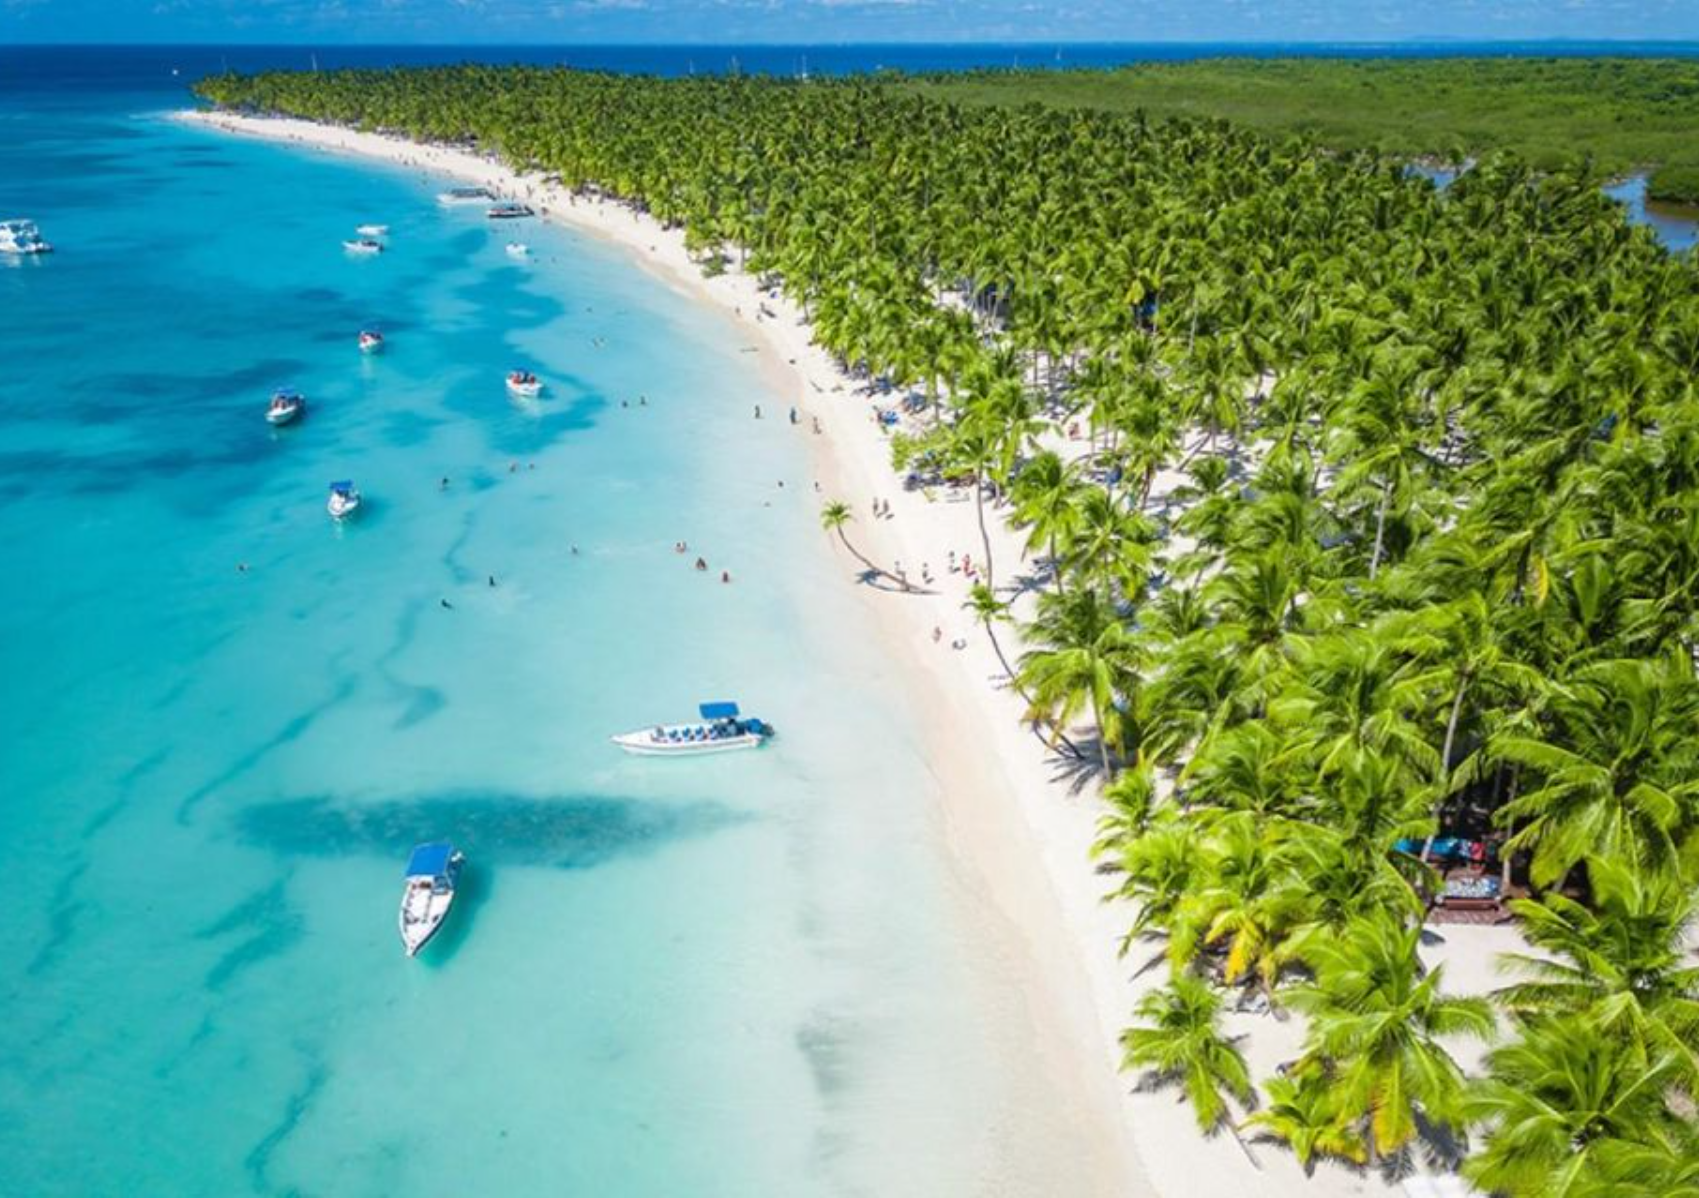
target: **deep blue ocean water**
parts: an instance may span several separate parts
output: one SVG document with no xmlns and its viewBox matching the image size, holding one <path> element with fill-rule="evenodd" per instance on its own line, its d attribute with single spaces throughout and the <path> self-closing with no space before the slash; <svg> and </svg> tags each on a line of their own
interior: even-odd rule
<svg viewBox="0 0 1699 1198">
<path fill-rule="evenodd" d="M 936 791 L 898 681 L 818 524 L 805 431 L 749 412 L 807 400 L 772 393 L 734 322 L 679 297 L 610 247 L 534 222 L 520 230 L 534 261 L 516 264 L 479 212 L 438 207 L 439 178 L 225 136 L 165 119 L 187 97 L 158 57 L 8 50 L 0 106 L 0 216 L 33 216 L 58 252 L 0 266 L 0 815 L 8 905 L 0 926 L 0 1187 L 3 1195 L 951 1194 L 999 1177 L 1019 1192 L 1085 1188 L 1040 1162 L 1090 1159 L 1063 1091 L 1044 1079 L 1017 986 L 1019 951 L 978 911 L 984 899 L 945 849 Z M 771 750 L 688 764 L 623 757 L 606 736 L 732 697 L 780 727 Z M 408 848 L 451 836 L 471 858 L 465 893 L 444 935 L 416 962 L 403 959 L 394 920 Z M 261 418 L 270 390 L 287 383 L 310 396 L 306 420 L 275 432 Z M 354 478 L 370 508 L 344 528 L 323 511 L 328 480 Z M 367 220 L 392 226 L 390 253 L 350 258 L 339 242 Z M 511 402 L 500 381 L 512 365 L 534 368 L 550 389 L 537 403 Z M 354 334 L 371 323 L 388 333 L 387 353 L 361 357 Z"/>
</svg>

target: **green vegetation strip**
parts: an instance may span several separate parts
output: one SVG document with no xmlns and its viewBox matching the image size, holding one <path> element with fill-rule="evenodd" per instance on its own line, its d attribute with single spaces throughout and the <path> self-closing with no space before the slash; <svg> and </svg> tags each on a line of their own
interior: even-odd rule
<svg viewBox="0 0 1699 1198">
<path fill-rule="evenodd" d="M 974 104 L 1039 104 L 1195 118 L 1217 118 L 1276 134 L 1297 133 L 1341 149 L 1372 148 L 1453 162 L 1497 150 L 1514 150 L 1536 166 L 1548 168 L 1587 157 L 1609 173 L 1650 168 L 1649 195 L 1654 199 L 1699 203 L 1699 61 L 1688 59 L 1548 59 L 1221 60 L 1132 66 L 1108 71 L 1048 72 L 982 72 L 914 80 L 904 85 L 930 97 Z"/>
<path fill-rule="evenodd" d="M 1098 852 L 1132 904 L 1129 972 L 1151 959 L 1169 983 L 1139 1002 L 1124 1062 L 1182 1088 L 1201 1125 L 1284 1141 L 1303 1160 L 1403 1160 L 1425 1137 L 1462 1145 L 1476 1186 L 1512 1198 L 1692 1193 L 1699 1184 L 1699 971 L 1685 942 L 1699 909 L 1699 273 L 1601 195 L 1594 173 L 1491 155 L 1442 194 L 1391 158 L 1210 122 L 1029 106 L 945 104 L 886 83 L 624 78 L 522 67 L 210 78 L 200 91 L 220 104 L 472 143 L 679 224 L 709 269 L 740 255 L 805 308 L 820 342 L 850 368 L 932 400 L 895 445 L 905 464 L 968 489 L 984 521 L 1011 516 L 1028 538 L 1023 561 L 996 561 L 987 539 L 971 605 L 1066 772 L 1101 781 L 1108 806 Z M 1498 907 L 1499 887 L 1536 954 L 1515 960 L 1491 999 L 1450 994 L 1421 953 L 1433 904 Z M 1221 1022 L 1227 1006 L 1251 1002 L 1302 1014 L 1302 1049 L 1276 1076 L 1255 1079 Z M 1484 1069 L 1469 1077 L 1453 1054 L 1463 1038 L 1492 1039 Z M 856 513 L 831 503 L 821 523 L 849 541 Z M 1040 594 L 1016 628 L 1007 599 L 1021 585 Z"/>
</svg>

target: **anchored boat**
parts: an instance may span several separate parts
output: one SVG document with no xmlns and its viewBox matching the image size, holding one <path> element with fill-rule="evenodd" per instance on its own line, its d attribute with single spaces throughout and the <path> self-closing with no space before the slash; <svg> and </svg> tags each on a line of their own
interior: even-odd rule
<svg viewBox="0 0 1699 1198">
<path fill-rule="evenodd" d="M 700 720 L 692 723 L 661 725 L 613 736 L 611 740 L 625 752 L 641 755 L 688 755 L 720 752 L 761 747 L 776 734 L 773 725 L 759 719 L 741 717 L 738 705 L 733 702 L 712 702 L 699 705 Z"/>
<path fill-rule="evenodd" d="M 529 254 L 529 247 L 523 243 L 517 242 L 508 242 L 505 247 L 506 253 L 511 257 L 518 259 L 523 259 L 527 258 Z"/>
<path fill-rule="evenodd" d="M 362 503 L 362 497 L 351 481 L 342 480 L 330 483 L 327 510 L 332 517 L 339 520 L 352 516 L 358 511 Z"/>
<path fill-rule="evenodd" d="M 497 198 L 487 188 L 472 186 L 453 187 L 437 195 L 437 202 L 445 206 L 482 205 Z"/>
<path fill-rule="evenodd" d="M 464 856 L 450 842 L 434 842 L 416 846 L 412 852 L 406 870 L 405 884 L 398 917 L 400 935 L 408 957 L 414 957 L 439 930 L 452 905 L 460 872 L 464 863 Z"/>
<path fill-rule="evenodd" d="M 34 222 L 26 219 L 8 219 L 0 222 L 0 253 L 22 255 L 46 253 L 52 251 L 52 246 L 42 238 Z"/>
<path fill-rule="evenodd" d="M 384 343 L 382 334 L 374 330 L 362 330 L 358 336 L 358 345 L 361 352 L 371 354 L 382 350 Z"/>
<path fill-rule="evenodd" d="M 508 373 L 505 380 L 507 391 L 520 398 L 535 398 L 540 395 L 543 385 L 536 375 L 527 371 L 517 370 Z"/>
<path fill-rule="evenodd" d="M 384 250 L 383 244 L 370 238 L 345 239 L 342 244 L 345 251 L 353 254 L 368 255 L 381 254 Z"/>
<path fill-rule="evenodd" d="M 306 405 L 304 396 L 294 390 L 285 388 L 275 392 L 266 411 L 266 419 L 272 426 L 281 426 L 292 422 L 302 414 Z"/>
<path fill-rule="evenodd" d="M 486 215 L 488 219 L 496 220 L 524 218 L 534 215 L 533 210 L 529 207 L 523 204 L 511 202 L 505 202 L 494 205 L 488 209 Z"/>
</svg>

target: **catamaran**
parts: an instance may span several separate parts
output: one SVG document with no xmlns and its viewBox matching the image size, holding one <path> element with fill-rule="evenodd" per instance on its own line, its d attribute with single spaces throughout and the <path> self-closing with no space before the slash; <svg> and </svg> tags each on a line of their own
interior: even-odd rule
<svg viewBox="0 0 1699 1198">
<path fill-rule="evenodd" d="M 349 253 L 366 255 L 383 253 L 384 247 L 382 243 L 369 238 L 357 238 L 342 241 L 343 248 Z"/>
<path fill-rule="evenodd" d="M 494 220 L 524 218 L 534 215 L 533 210 L 529 207 L 523 204 L 512 202 L 503 202 L 490 207 L 486 214 L 487 218 Z"/>
<path fill-rule="evenodd" d="M 285 388 L 274 392 L 266 412 L 266 419 L 272 426 L 281 426 L 292 422 L 302 414 L 306 405 L 304 395 L 292 389 Z"/>
<path fill-rule="evenodd" d="M 700 722 L 656 726 L 613 736 L 611 741 L 626 752 L 641 755 L 692 755 L 761 747 L 776 734 L 773 726 L 759 719 L 741 717 L 736 702 L 712 702 L 699 705 Z"/>
<path fill-rule="evenodd" d="M 361 352 L 370 354 L 381 351 L 384 345 L 384 339 L 382 334 L 374 330 L 362 330 L 358 336 L 358 345 Z"/>
<path fill-rule="evenodd" d="M 495 195 L 486 188 L 473 186 L 453 187 L 437 195 L 437 201 L 444 206 L 453 206 L 477 204 L 481 205 L 496 199 Z"/>
<path fill-rule="evenodd" d="M 520 398 L 535 398 L 540 395 L 543 385 L 535 374 L 522 370 L 515 370 L 508 373 L 505 380 L 507 391 Z"/>
<path fill-rule="evenodd" d="M 332 517 L 339 520 L 352 516 L 358 511 L 362 503 L 362 497 L 351 481 L 342 480 L 330 483 L 327 510 Z"/>
<path fill-rule="evenodd" d="M 52 246 L 42 238 L 34 222 L 26 219 L 0 220 L 0 253 L 19 255 L 46 253 L 52 251 Z"/>
<path fill-rule="evenodd" d="M 406 868 L 404 889 L 398 917 L 400 935 L 408 957 L 414 957 L 439 930 L 452 905 L 464 857 L 450 842 L 435 842 L 415 846 Z"/>
</svg>

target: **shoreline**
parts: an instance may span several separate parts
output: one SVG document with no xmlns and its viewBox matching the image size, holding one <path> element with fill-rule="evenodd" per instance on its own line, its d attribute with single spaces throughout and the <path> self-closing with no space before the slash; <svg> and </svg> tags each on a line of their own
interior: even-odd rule
<svg viewBox="0 0 1699 1198">
<path fill-rule="evenodd" d="M 780 294 L 767 294 L 732 264 L 719 276 L 705 277 L 685 249 L 682 230 L 668 230 L 620 203 L 571 195 L 474 153 L 294 119 L 191 112 L 176 118 L 225 132 L 364 157 L 471 182 L 531 203 L 542 217 L 621 247 L 640 268 L 693 300 L 714 305 L 754 340 L 763 376 L 777 395 L 794 398 L 804 436 L 815 417 L 822 428 L 810 451 L 825 499 L 840 498 L 854 509 L 849 537 L 881 565 L 901 563 L 917 578 L 921 562 L 933 567 L 933 593 L 897 594 L 862 585 L 860 593 L 923 718 L 921 739 L 940 798 L 939 817 L 951 862 L 994 910 L 1004 941 L 1017 944 L 1029 1029 L 1056 1087 L 1071 1096 L 1067 1118 L 1087 1128 L 1110 1166 L 1103 1193 L 1239 1198 L 1246 1193 L 1322 1197 L 1395 1192 L 1397 1182 L 1328 1164 L 1307 1178 L 1286 1150 L 1241 1147 L 1229 1134 L 1204 1138 L 1173 1090 L 1144 1091 L 1117 1070 L 1118 1038 L 1139 996 L 1161 982 L 1161 971 L 1139 971 L 1150 952 L 1138 947 L 1124 960 L 1116 949 L 1133 915 L 1127 904 L 1103 901 L 1115 883 L 1094 871 L 1088 854 L 1103 807 L 1091 782 L 1079 787 L 1021 723 L 1022 703 L 999 683 L 1004 675 L 983 631 L 962 608 L 971 581 L 945 568 L 950 551 L 983 557 L 973 505 L 905 491 L 890 468 L 887 435 L 873 418 L 871 398 L 816 345 L 800 312 Z M 1229 1031 L 1258 1033 L 1250 1053 L 1253 1072 L 1263 1077 L 1295 1053 L 1298 1027 L 1234 1015 Z M 987 514 L 1001 590 L 1023 570 L 1019 535 L 996 514 Z M 834 539 L 832 552 L 852 585 L 860 568 Z M 891 505 L 889 519 L 870 515 L 875 496 Z"/>
</svg>

